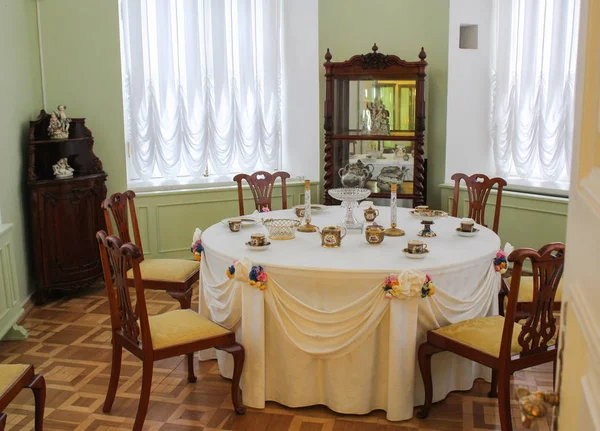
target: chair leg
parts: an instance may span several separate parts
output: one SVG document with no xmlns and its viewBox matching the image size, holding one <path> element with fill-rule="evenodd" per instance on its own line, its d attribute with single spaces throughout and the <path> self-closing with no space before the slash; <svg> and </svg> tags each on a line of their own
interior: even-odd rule
<svg viewBox="0 0 600 431">
<path fill-rule="evenodd" d="M 194 353 L 190 353 L 186 355 L 187 357 L 188 379 L 187 377 L 188 382 L 192 383 L 196 383 L 197 379 L 194 372 Z"/>
<path fill-rule="evenodd" d="M 35 427 L 35 431 L 43 431 L 43 426 L 45 405 L 46 393 L 46 386 L 44 377 L 41 375 L 36 375 L 31 382 L 27 387 L 31 389 L 33 393 L 34 397 L 35 407 L 35 417 L 34 421 Z"/>
<path fill-rule="evenodd" d="M 246 408 L 242 402 L 241 390 L 239 385 L 244 364 L 245 356 L 245 351 L 243 346 L 237 343 L 223 347 L 217 347 L 217 349 L 225 351 L 233 355 L 234 363 L 234 367 L 232 379 L 232 401 L 236 413 L 241 415 L 246 412 Z"/>
<path fill-rule="evenodd" d="M 6 423 L 7 415 L 3 413 L 0 413 L 0 431 L 4 431 Z"/>
<path fill-rule="evenodd" d="M 553 387 L 556 388 L 556 384 L 557 366 L 557 357 L 555 357 L 553 361 Z"/>
<path fill-rule="evenodd" d="M 431 367 L 431 358 L 433 354 L 441 352 L 443 350 L 428 343 L 424 343 L 419 347 L 418 356 L 419 366 L 423 380 L 425 392 L 425 401 L 422 409 L 417 413 L 417 417 L 421 419 L 427 418 L 432 404 L 433 394 L 433 389 Z"/>
<path fill-rule="evenodd" d="M 498 403 L 499 409 L 500 423 L 502 431 L 512 431 L 511 409 L 510 402 L 510 373 L 499 373 L 498 380 Z"/>
<path fill-rule="evenodd" d="M 167 292 L 171 297 L 177 300 L 180 304 L 180 308 L 183 309 L 189 309 L 191 308 L 191 304 L 193 289 L 191 286 L 186 292 L 176 292 L 178 291 L 171 292 Z"/>
<path fill-rule="evenodd" d="M 153 360 L 144 360 L 143 369 L 142 384 L 138 408 L 138 409 L 132 431 L 142 431 L 149 404 L 152 383 L 153 367 Z"/>
<path fill-rule="evenodd" d="M 496 369 L 492 369 L 492 375 L 491 386 L 490 390 L 488 394 L 488 397 L 493 398 L 497 398 L 498 396 L 498 370 Z"/>
<path fill-rule="evenodd" d="M 122 357 L 122 345 L 113 342 L 112 349 L 112 356 L 111 371 L 108 390 L 106 396 L 103 408 L 103 413 L 109 413 L 112 407 L 115 398 L 120 376 L 121 365 Z"/>
</svg>

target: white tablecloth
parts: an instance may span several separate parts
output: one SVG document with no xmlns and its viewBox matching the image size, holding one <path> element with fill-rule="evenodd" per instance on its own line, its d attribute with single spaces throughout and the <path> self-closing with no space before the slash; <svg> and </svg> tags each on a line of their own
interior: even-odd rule
<svg viewBox="0 0 600 431">
<path fill-rule="evenodd" d="M 499 237 L 488 229 L 478 226 L 481 232 L 475 237 L 466 238 L 456 235 L 457 219 L 442 219 L 432 226 L 438 237 L 425 239 L 431 251 L 424 260 L 407 259 L 401 251 L 409 239 L 421 239 L 415 235 L 422 226 L 404 209 L 398 209 L 398 225 L 407 232 L 406 237 L 387 237 L 380 246 L 368 245 L 360 231 L 350 231 L 338 249 L 323 249 L 318 233 L 297 233 L 294 241 L 273 241 L 270 248 L 263 252 L 250 251 L 244 244 L 252 232 L 267 231 L 260 225 L 243 228 L 240 233 L 233 233 L 223 224 L 214 225 L 203 233 L 204 254 L 201 265 L 200 313 L 236 331 L 237 340 L 246 348 L 246 362 L 242 378 L 243 400 L 250 407 L 263 408 L 268 400 L 294 407 L 322 404 L 342 413 L 364 414 L 376 409 L 386 410 L 388 420 L 403 420 L 412 417 L 413 407 L 423 403 L 423 389 L 416 359 L 416 349 L 425 339 L 427 330 L 474 317 L 496 314 L 499 276 L 493 269 L 492 260 L 500 245 Z M 489 369 L 449 353 L 442 353 L 433 357 L 434 401 L 443 399 L 451 390 L 468 390 L 476 377 L 489 378 Z M 382 288 L 385 277 L 391 273 L 408 277 L 428 273 L 436 284 L 436 294 L 428 298 L 413 297 L 385 299 Z M 330 207 L 319 213 L 313 212 L 313 224 L 322 227 L 340 222 L 344 216 L 340 207 Z M 261 264 L 270 277 L 265 290 L 248 285 L 247 276 L 251 266 Z M 221 374 L 227 377 L 232 375 L 232 362 L 228 355 L 217 352 Z M 234 280 L 227 279 L 225 272 L 234 259 L 239 259 Z M 377 222 L 389 225 L 389 208 L 379 208 L 381 213 Z M 270 217 L 295 218 L 291 210 L 271 212 Z M 205 351 L 200 354 L 201 359 L 215 358 L 215 351 Z"/>
<path fill-rule="evenodd" d="M 367 158 L 366 154 L 352 155 L 349 160 L 350 163 L 356 163 L 359 159 L 364 164 L 372 164 L 374 169 L 372 175 L 372 179 L 376 180 L 378 175 L 380 174 L 383 167 L 388 166 L 398 166 L 400 167 L 405 166 L 409 169 L 404 181 L 413 181 L 414 169 L 414 159 L 411 154 L 408 161 L 405 161 L 402 157 L 398 158 L 393 154 L 383 154 L 384 158 L 383 159 L 371 158 Z"/>
</svg>

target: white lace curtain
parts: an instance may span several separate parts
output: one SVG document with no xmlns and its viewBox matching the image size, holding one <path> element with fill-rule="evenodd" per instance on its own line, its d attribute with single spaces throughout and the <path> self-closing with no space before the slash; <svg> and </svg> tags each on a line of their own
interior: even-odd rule
<svg viewBox="0 0 600 431">
<path fill-rule="evenodd" d="M 500 176 L 539 181 L 568 182 L 573 132 L 574 100 L 574 83 L 576 72 L 579 18 L 579 0 L 494 0 L 492 47 L 492 68 L 491 133 L 496 170 Z"/>
<path fill-rule="evenodd" d="M 281 95 L 282 71 L 280 47 L 281 43 L 281 0 L 120 0 L 123 83 L 127 138 L 131 160 L 129 178 L 147 179 L 154 177 L 172 178 L 182 175 L 201 176 L 208 165 L 210 173 L 252 172 L 259 169 L 274 170 L 279 167 L 281 147 Z"/>
</svg>

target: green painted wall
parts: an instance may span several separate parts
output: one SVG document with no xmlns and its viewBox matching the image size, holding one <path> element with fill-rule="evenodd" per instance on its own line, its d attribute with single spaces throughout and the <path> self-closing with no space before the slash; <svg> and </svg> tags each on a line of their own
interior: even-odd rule
<svg viewBox="0 0 600 431">
<path fill-rule="evenodd" d="M 109 193 L 123 191 L 127 188 L 120 55 L 120 43 L 118 5 L 118 0 L 54 0 L 40 2 L 42 35 L 43 39 L 43 57 L 47 95 L 47 109 L 52 110 L 59 104 L 67 105 L 69 117 L 86 117 L 86 123 L 95 137 L 95 153 L 101 159 L 108 174 L 108 185 Z"/>
<path fill-rule="evenodd" d="M 509 242 L 516 248 L 528 247 L 538 249 L 542 246 L 551 242 L 565 242 L 566 236 L 566 225 L 568 205 L 568 198 L 561 198 L 504 191 L 502 195 L 499 234 L 503 244 Z M 441 189 L 442 199 L 442 209 L 451 212 L 453 204 L 453 185 L 443 185 Z M 496 195 L 494 191 L 489 197 L 486 209 L 486 222 L 487 226 L 492 226 L 495 207 Z M 466 190 L 461 190 L 459 197 L 458 216 L 461 217 L 468 213 L 468 199 L 466 195 Z"/>
<path fill-rule="evenodd" d="M 333 56 L 333 61 L 343 61 L 356 54 L 369 52 L 375 41 L 383 54 L 394 54 L 408 61 L 418 61 L 418 56 L 421 46 L 425 48 L 428 63 L 427 74 L 427 139 L 426 146 L 428 161 L 428 204 L 433 207 L 440 207 L 440 191 L 438 185 L 444 182 L 446 142 L 446 103 L 447 97 L 449 0 L 319 0 L 319 45 L 321 56 L 329 49 Z M 324 101 L 324 70 L 320 67 L 320 100 Z M 321 102 L 321 118 L 323 118 L 323 106 Z"/>
<path fill-rule="evenodd" d="M 42 98 L 36 8 L 34 0 L 0 0 L 0 28 L 2 32 L 0 39 L 0 57 L 2 61 L 0 67 L 0 94 L 2 98 L 0 106 L 0 168 L 1 175 L 0 200 L 0 209 L 3 223 L 13 223 L 12 239 L 15 257 L 20 300 L 24 301 L 29 293 L 28 286 L 31 280 L 29 268 L 31 268 L 26 249 L 28 242 L 28 202 L 25 180 L 25 152 L 29 121 L 34 119 L 42 106 Z"/>
</svg>

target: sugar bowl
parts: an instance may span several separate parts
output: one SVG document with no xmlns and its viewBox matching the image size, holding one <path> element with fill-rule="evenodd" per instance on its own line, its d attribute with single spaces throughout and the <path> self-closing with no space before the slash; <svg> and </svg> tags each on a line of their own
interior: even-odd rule
<svg viewBox="0 0 600 431">
<path fill-rule="evenodd" d="M 382 226 L 375 224 L 365 227 L 365 236 L 366 240 L 369 244 L 376 245 L 380 244 L 384 239 L 384 229 Z"/>
</svg>

